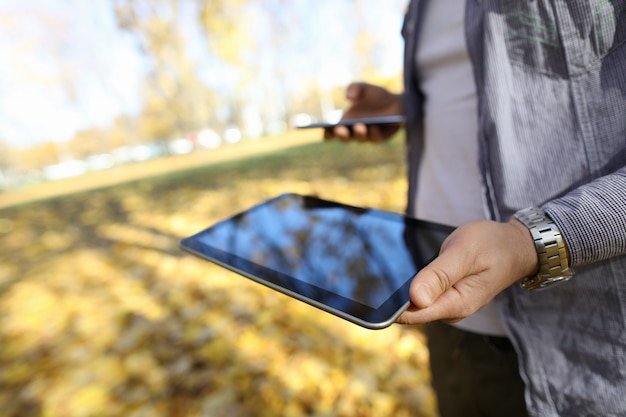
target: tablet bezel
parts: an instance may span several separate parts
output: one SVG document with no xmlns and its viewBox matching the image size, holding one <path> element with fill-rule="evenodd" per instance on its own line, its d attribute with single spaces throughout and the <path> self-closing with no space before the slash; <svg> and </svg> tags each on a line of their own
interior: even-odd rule
<svg viewBox="0 0 626 417">
<path fill-rule="evenodd" d="M 202 234 L 223 223 L 257 209 L 268 204 L 274 204 L 277 200 L 287 198 L 296 198 L 309 199 L 319 205 L 353 210 L 366 211 L 372 215 L 395 222 L 401 222 L 434 231 L 449 234 L 454 228 L 443 225 L 410 218 L 399 214 L 375 209 L 356 207 L 311 196 L 287 193 L 263 202 L 229 218 L 219 222 L 191 236 L 181 240 L 180 247 L 189 252 L 282 293 L 366 328 L 373 329 L 382 329 L 394 323 L 397 318 L 410 304 L 409 295 L 409 288 L 414 274 L 408 277 L 406 281 L 376 309 L 283 273 L 255 263 L 236 255 L 211 246 L 199 239 Z M 435 253 L 429 260 L 436 257 Z"/>
</svg>

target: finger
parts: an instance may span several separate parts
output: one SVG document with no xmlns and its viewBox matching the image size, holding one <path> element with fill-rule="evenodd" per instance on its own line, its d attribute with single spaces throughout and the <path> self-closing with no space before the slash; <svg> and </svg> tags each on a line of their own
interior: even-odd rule
<svg viewBox="0 0 626 417">
<path fill-rule="evenodd" d="M 368 134 L 368 127 L 364 124 L 360 123 L 356 123 L 352 128 L 352 132 L 353 138 L 357 140 L 357 141 L 364 142 L 368 140 L 369 139 Z"/>
<path fill-rule="evenodd" d="M 389 139 L 392 137 L 399 131 L 400 127 L 397 125 L 381 125 L 377 126 L 379 136 L 381 141 L 384 141 Z"/>
<path fill-rule="evenodd" d="M 338 126 L 334 128 L 334 131 L 335 137 L 344 142 L 350 141 L 352 136 L 351 133 L 350 129 L 345 126 Z"/>
<path fill-rule="evenodd" d="M 379 143 L 383 141 L 383 139 L 380 133 L 380 126 L 378 125 L 371 125 L 369 126 L 368 127 L 368 137 L 370 141 L 375 143 Z"/>
<path fill-rule="evenodd" d="M 381 143 L 386 141 L 387 138 L 388 140 L 388 136 L 383 133 L 383 129 L 381 125 L 371 125 L 373 126 L 369 126 L 369 135 L 370 141 L 377 143 Z"/>
</svg>

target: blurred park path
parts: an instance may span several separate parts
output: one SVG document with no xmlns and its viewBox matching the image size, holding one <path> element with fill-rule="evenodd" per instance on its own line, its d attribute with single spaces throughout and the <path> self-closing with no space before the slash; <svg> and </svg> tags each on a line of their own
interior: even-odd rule
<svg viewBox="0 0 626 417">
<path fill-rule="evenodd" d="M 136 163 L 117 166 L 104 171 L 98 171 L 90 172 L 84 175 L 50 182 L 42 182 L 21 188 L 0 193 L 0 210 L 18 205 L 111 186 L 123 183 L 167 174 L 181 170 L 191 169 L 219 162 L 225 162 L 257 154 L 269 153 L 274 151 L 307 144 L 322 140 L 322 133 L 320 129 L 297 130 L 278 135 L 255 139 L 246 140 L 236 144 L 226 145 L 216 149 L 206 149 L 183 155 L 177 155 Z"/>
</svg>

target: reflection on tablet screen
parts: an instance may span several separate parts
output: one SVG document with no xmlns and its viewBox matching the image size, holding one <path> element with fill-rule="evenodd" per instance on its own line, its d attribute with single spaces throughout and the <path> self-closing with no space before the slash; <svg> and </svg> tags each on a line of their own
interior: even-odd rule
<svg viewBox="0 0 626 417">
<path fill-rule="evenodd" d="M 374 308 L 378 307 L 394 293 L 417 269 L 403 239 L 405 223 L 389 221 L 381 224 L 380 219 L 365 210 L 358 212 L 335 207 L 309 207 L 305 209 L 300 198 L 282 200 L 279 204 L 263 205 L 236 217 L 231 221 L 222 223 L 201 235 L 200 239 L 209 245 L 324 289 Z"/>
</svg>

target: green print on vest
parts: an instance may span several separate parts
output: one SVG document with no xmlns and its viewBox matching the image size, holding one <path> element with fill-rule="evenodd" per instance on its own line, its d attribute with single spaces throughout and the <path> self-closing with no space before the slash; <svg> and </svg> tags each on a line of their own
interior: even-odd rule
<svg viewBox="0 0 626 417">
<path fill-rule="evenodd" d="M 542 19 L 522 11 L 517 10 L 505 14 L 505 18 L 509 29 L 507 34 L 509 38 L 513 38 L 518 37 L 556 47 L 561 46 L 554 41 L 554 37 L 558 37 L 558 31 L 554 22 Z M 519 30 L 512 29 L 516 27 L 522 29 L 526 29 L 525 33 Z"/>
<path fill-rule="evenodd" d="M 569 78 L 585 72 L 596 65 L 617 46 L 626 42 L 626 0 L 559 0 L 529 0 L 523 1 L 489 2 L 496 18 L 505 41 L 507 51 L 511 64 L 560 78 Z"/>
</svg>

